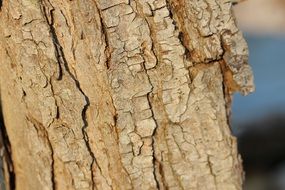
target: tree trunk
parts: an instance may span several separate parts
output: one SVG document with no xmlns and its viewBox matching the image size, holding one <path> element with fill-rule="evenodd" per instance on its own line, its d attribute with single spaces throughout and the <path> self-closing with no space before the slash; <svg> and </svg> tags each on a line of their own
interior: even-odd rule
<svg viewBox="0 0 285 190">
<path fill-rule="evenodd" d="M 0 20 L 0 57 L 1 97 L 4 126 L 2 132 L 6 149 L 4 158 L 6 189 L 33 190 L 43 189 L 72 190 L 96 189 L 100 190 L 155 189 L 205 189 L 234 190 L 242 188 L 243 172 L 235 138 L 230 134 L 229 121 L 231 94 L 236 91 L 246 94 L 254 90 L 251 70 L 247 63 L 247 47 L 241 33 L 237 28 L 231 9 L 231 1 L 217 0 L 115 0 L 5 0 L 1 3 Z"/>
</svg>

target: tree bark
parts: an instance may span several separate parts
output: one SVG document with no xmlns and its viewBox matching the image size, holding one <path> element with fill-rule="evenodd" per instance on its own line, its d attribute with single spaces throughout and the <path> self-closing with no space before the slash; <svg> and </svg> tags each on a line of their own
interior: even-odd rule
<svg viewBox="0 0 285 190">
<path fill-rule="evenodd" d="M 231 95 L 235 90 L 246 94 L 254 90 L 252 74 L 247 61 L 248 55 L 246 43 L 236 25 L 231 9 L 231 1 L 215 0 L 74 0 L 67 1 L 55 0 L 4 0 L 1 5 L 0 18 L 0 66 L 2 110 L 6 134 L 1 134 L 7 142 L 6 156 L 11 158 L 11 162 L 5 159 L 6 188 L 26 190 L 42 189 L 75 190 L 143 189 L 236 190 L 242 188 L 243 174 L 240 156 L 238 155 L 236 140 L 231 134 L 229 126 Z"/>
</svg>

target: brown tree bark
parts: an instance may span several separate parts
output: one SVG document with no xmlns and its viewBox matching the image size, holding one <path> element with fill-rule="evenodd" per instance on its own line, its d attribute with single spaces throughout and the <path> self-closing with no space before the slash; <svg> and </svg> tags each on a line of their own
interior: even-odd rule
<svg viewBox="0 0 285 190">
<path fill-rule="evenodd" d="M 231 9 L 231 1 L 217 0 L 71 0 L 4 0 L 1 5 L 0 18 L 0 70 L 2 111 L 5 125 L 4 129 L 6 146 L 5 172 L 7 189 L 33 190 L 42 189 L 72 190 L 147 189 L 205 189 L 234 190 L 242 188 L 243 173 L 240 158 L 237 152 L 236 139 L 230 134 L 229 121 L 231 94 L 236 91 L 246 94 L 254 90 L 251 70 L 247 63 L 248 56 L 246 43 L 236 25 Z"/>
</svg>

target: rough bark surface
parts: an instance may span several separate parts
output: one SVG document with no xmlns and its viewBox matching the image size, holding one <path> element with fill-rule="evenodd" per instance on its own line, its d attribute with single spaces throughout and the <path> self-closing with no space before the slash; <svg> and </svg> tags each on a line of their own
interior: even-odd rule
<svg viewBox="0 0 285 190">
<path fill-rule="evenodd" d="M 241 33 L 237 28 L 231 10 L 231 1 L 217 0 L 72 0 L 4 0 L 1 5 L 0 16 L 0 69 L 2 109 L 7 136 L 10 142 L 10 149 L 13 171 L 6 169 L 6 175 L 13 173 L 15 177 L 6 177 L 6 185 L 12 179 L 16 189 L 26 190 L 47 189 L 70 190 L 161 189 L 237 190 L 242 188 L 243 175 L 240 157 L 237 152 L 236 141 L 229 130 L 230 95 L 237 90 L 246 95 L 254 89 L 251 71 L 247 63 L 247 47 Z M 6 189 L 15 189 L 8 185 Z"/>
</svg>

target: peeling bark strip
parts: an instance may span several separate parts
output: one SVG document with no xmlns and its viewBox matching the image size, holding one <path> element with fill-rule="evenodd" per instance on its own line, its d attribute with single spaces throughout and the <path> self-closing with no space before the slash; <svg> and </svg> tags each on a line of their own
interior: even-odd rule
<svg viewBox="0 0 285 190">
<path fill-rule="evenodd" d="M 246 94 L 254 90 L 251 71 L 247 61 L 247 47 L 241 34 L 237 28 L 231 10 L 231 1 L 226 2 L 213 0 L 111 0 L 60 1 L 56 0 L 11 0 L 2 6 L 0 14 L 0 53 L 0 72 L 2 101 L 7 133 L 11 143 L 12 157 L 15 175 L 15 188 L 27 190 L 40 189 L 77 190 L 92 189 L 104 190 L 123 189 L 201 189 L 238 190 L 242 188 L 243 175 L 240 158 L 237 152 L 236 141 L 229 131 L 229 118 L 231 94 L 236 91 Z"/>
</svg>

